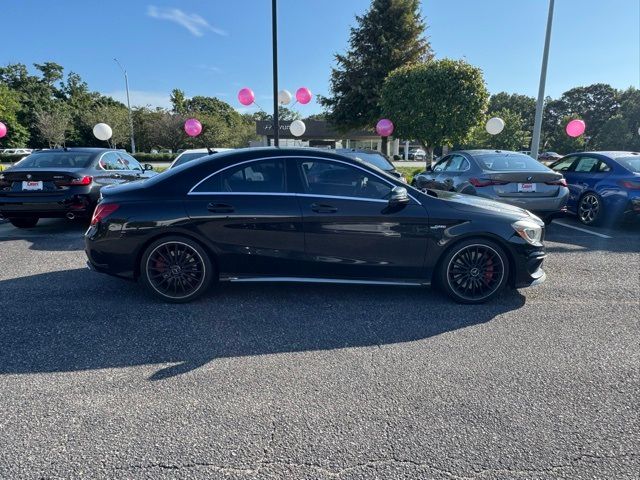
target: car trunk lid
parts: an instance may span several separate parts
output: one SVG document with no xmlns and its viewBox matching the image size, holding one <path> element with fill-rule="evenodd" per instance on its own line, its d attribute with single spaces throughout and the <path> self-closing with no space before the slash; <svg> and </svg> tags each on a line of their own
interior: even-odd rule
<svg viewBox="0 0 640 480">
<path fill-rule="evenodd" d="M 520 171 L 504 172 L 487 172 L 485 171 L 479 180 L 480 183 L 484 183 L 488 186 L 492 186 L 497 196 L 504 197 L 552 197 L 557 195 L 559 191 L 564 186 L 561 182 L 563 178 L 562 174 L 553 171 L 543 172 L 524 172 Z"/>
<path fill-rule="evenodd" d="M 71 168 L 67 169 L 48 169 L 44 170 L 36 169 L 13 169 L 0 173 L 0 194 L 7 194 L 30 195 L 64 193 L 69 187 L 70 182 L 79 180 L 84 178 L 80 168 Z"/>
</svg>

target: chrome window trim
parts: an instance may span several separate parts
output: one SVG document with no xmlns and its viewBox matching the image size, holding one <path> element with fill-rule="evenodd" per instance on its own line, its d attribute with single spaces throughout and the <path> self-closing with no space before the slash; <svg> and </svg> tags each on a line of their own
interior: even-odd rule
<svg viewBox="0 0 640 480">
<path fill-rule="evenodd" d="M 193 186 L 186 195 L 216 195 L 221 194 L 268 195 L 284 195 L 288 196 L 292 195 L 308 197 L 336 198 L 340 199 L 357 200 L 372 201 L 388 203 L 388 200 L 378 199 L 366 199 L 358 197 L 348 197 L 286 192 L 193 192 L 198 186 L 213 176 L 223 172 L 226 170 L 240 165 L 273 159 L 287 159 L 287 158 L 316 160 L 335 162 L 350 166 L 361 170 L 376 177 L 387 184 L 392 189 L 396 187 L 393 183 L 377 174 L 361 166 L 340 160 L 331 158 L 303 155 L 299 156 L 285 156 L 263 157 L 232 164 L 208 175 Z M 420 205 L 422 204 L 416 198 L 409 194 L 407 195 Z"/>
<path fill-rule="evenodd" d="M 313 194 L 304 194 L 288 192 L 193 192 L 188 195 L 219 195 L 223 196 L 227 195 L 244 196 L 276 196 L 299 197 L 308 197 L 323 198 L 347 200 L 364 201 L 382 203 L 388 203 L 388 200 L 356 197 L 340 196 Z"/>
</svg>

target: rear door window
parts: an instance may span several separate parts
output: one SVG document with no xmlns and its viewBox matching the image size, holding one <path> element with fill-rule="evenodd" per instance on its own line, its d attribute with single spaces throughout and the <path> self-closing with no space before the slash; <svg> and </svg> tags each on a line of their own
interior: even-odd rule
<svg viewBox="0 0 640 480">
<path fill-rule="evenodd" d="M 105 170 L 123 170 L 123 165 L 117 152 L 108 152 L 103 154 L 99 162 L 100 167 Z"/>
<path fill-rule="evenodd" d="M 471 167 L 467 159 L 461 155 L 453 155 L 448 163 L 444 169 L 444 171 L 449 172 L 459 172 L 467 170 Z"/>
<path fill-rule="evenodd" d="M 599 159 L 597 158 L 586 156 L 582 156 L 579 160 L 575 167 L 574 171 L 577 173 L 595 173 L 598 169 Z"/>
<path fill-rule="evenodd" d="M 233 166 L 215 174 L 198 185 L 194 190 L 195 193 L 237 192 L 248 193 L 281 193 L 286 192 L 285 165 L 283 160 L 273 159 L 269 159 Z"/>
</svg>

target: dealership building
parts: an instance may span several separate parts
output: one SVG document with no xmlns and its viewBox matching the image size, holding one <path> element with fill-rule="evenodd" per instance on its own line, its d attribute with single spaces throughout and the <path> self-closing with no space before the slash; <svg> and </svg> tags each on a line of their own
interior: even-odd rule
<svg viewBox="0 0 640 480">
<path fill-rule="evenodd" d="M 291 121 L 279 121 L 279 146 L 328 148 L 349 148 L 381 150 L 382 146 L 381 137 L 373 130 L 355 130 L 344 133 L 338 133 L 324 120 L 304 120 L 306 128 L 304 134 L 300 137 L 293 136 L 290 131 Z M 252 142 L 251 146 L 272 146 L 274 137 L 272 121 L 256 121 L 256 132 L 260 140 Z M 387 156 L 400 155 L 405 156 L 405 152 L 410 148 L 419 148 L 419 144 L 389 137 Z"/>
</svg>

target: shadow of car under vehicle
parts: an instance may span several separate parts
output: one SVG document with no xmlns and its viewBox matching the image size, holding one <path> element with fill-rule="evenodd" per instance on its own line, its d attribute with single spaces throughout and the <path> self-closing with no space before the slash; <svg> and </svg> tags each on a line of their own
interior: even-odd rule
<svg viewBox="0 0 640 480">
<path fill-rule="evenodd" d="M 84 242 L 83 235 L 89 225 L 86 219 L 72 221 L 64 219 L 43 219 L 36 227 L 23 229 L 15 227 L 7 221 L 0 222 L 0 243 L 10 241 L 16 241 L 23 240 L 30 243 L 29 249 L 33 250 L 50 251 L 78 251 L 84 249 Z"/>
<path fill-rule="evenodd" d="M 521 308 L 526 299 L 516 291 L 505 292 L 493 302 L 480 306 L 456 305 L 439 293 L 425 288 L 271 284 L 222 285 L 200 301 L 187 305 L 162 304 L 148 298 L 137 285 L 94 274 L 82 268 L 0 281 L 3 309 L 0 325 L 0 374 L 19 374 L 45 372 L 61 372 L 173 363 L 151 375 L 150 380 L 158 380 L 191 371 L 217 358 L 371 346 L 414 341 L 486 322 L 503 313 Z"/>
</svg>

